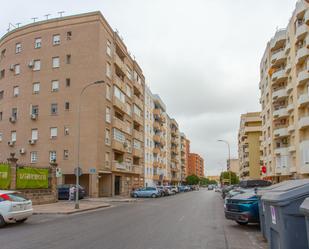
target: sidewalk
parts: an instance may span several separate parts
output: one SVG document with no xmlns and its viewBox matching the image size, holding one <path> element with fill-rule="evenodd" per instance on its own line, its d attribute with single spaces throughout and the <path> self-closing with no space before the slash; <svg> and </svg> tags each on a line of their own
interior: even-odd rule
<svg viewBox="0 0 309 249">
<path fill-rule="evenodd" d="M 74 206 L 74 202 L 64 201 L 58 201 L 57 203 L 38 205 L 34 205 L 33 208 L 33 213 L 34 215 L 45 214 L 72 214 L 102 208 L 110 207 L 112 205 L 104 201 L 98 200 L 96 201 L 80 200 L 79 207 L 79 209 L 75 209 Z"/>
<path fill-rule="evenodd" d="M 106 197 L 94 198 L 90 198 L 84 199 L 92 202 L 95 201 L 93 202 L 101 201 L 109 203 L 114 202 L 137 202 L 138 200 L 134 198 L 129 198 L 117 196 L 118 197 Z"/>
</svg>

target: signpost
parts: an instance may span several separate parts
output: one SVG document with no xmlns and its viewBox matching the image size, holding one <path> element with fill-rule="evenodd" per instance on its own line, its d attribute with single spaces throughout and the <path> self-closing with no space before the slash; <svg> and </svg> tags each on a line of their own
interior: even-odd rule
<svg viewBox="0 0 309 249">
<path fill-rule="evenodd" d="M 76 167 L 75 169 L 74 167 L 74 172 L 75 176 L 81 176 L 82 175 L 82 171 L 81 167 Z"/>
</svg>

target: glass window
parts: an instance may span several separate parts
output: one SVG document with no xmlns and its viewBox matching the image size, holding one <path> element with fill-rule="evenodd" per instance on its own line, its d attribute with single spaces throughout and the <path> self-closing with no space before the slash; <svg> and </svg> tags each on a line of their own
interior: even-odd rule
<svg viewBox="0 0 309 249">
<path fill-rule="evenodd" d="M 52 162 L 56 161 L 57 158 L 56 151 L 51 151 L 50 150 L 49 155 L 50 162 Z"/>
<path fill-rule="evenodd" d="M 106 107 L 106 122 L 111 123 L 111 109 L 108 107 Z"/>
<path fill-rule="evenodd" d="M 113 128 L 113 135 L 114 139 L 120 142 L 124 143 L 125 141 L 125 137 L 124 133 L 119 130 L 115 128 Z"/>
<path fill-rule="evenodd" d="M 70 79 L 71 78 L 66 78 L 66 87 L 70 87 L 70 81 L 71 83 Z"/>
<path fill-rule="evenodd" d="M 39 109 L 38 105 L 32 105 L 31 108 L 31 114 L 38 115 L 39 113 Z"/>
<path fill-rule="evenodd" d="M 60 35 L 58 34 L 54 35 L 53 36 L 53 45 L 60 45 Z"/>
<path fill-rule="evenodd" d="M 57 80 L 53 80 L 52 83 L 52 92 L 55 92 L 59 90 L 59 81 Z"/>
<path fill-rule="evenodd" d="M 135 139 L 133 141 L 133 145 L 135 149 L 141 149 L 141 142 Z"/>
<path fill-rule="evenodd" d="M 108 40 L 107 41 L 107 51 L 106 51 L 109 56 L 112 56 L 111 42 Z"/>
<path fill-rule="evenodd" d="M 34 140 L 38 140 L 38 129 L 32 129 L 31 134 L 31 139 Z"/>
<path fill-rule="evenodd" d="M 132 111 L 131 106 L 129 103 L 126 103 L 126 112 L 130 117 L 132 115 Z"/>
<path fill-rule="evenodd" d="M 17 138 L 17 132 L 16 131 L 12 131 L 11 134 L 11 141 L 15 142 Z"/>
<path fill-rule="evenodd" d="M 69 156 L 69 151 L 68 150 L 64 150 L 63 157 L 64 160 L 67 160 Z"/>
<path fill-rule="evenodd" d="M 52 139 L 57 137 L 57 127 L 54 127 L 50 128 L 50 136 Z"/>
<path fill-rule="evenodd" d="M 58 109 L 58 105 L 54 103 L 55 104 L 51 104 L 51 114 L 55 115 L 56 113 L 57 115 Z"/>
<path fill-rule="evenodd" d="M 33 92 L 34 94 L 38 94 L 40 90 L 40 83 L 39 82 L 35 82 L 34 84 L 33 82 Z"/>
<path fill-rule="evenodd" d="M 39 71 L 41 67 L 41 61 L 39 60 L 34 60 L 33 71 Z"/>
<path fill-rule="evenodd" d="M 135 114 L 141 117 L 141 110 L 138 106 L 134 104 L 133 106 L 133 110 Z"/>
<path fill-rule="evenodd" d="M 52 67 L 55 68 L 59 68 L 60 66 L 60 58 L 58 57 L 53 57 L 52 60 Z"/>
<path fill-rule="evenodd" d="M 131 87 L 127 84 L 126 85 L 126 93 L 130 98 L 132 95 L 132 91 Z"/>
<path fill-rule="evenodd" d="M 110 85 L 106 84 L 106 98 L 109 100 L 111 100 L 111 89 Z"/>
<path fill-rule="evenodd" d="M 110 140 L 111 142 L 110 137 L 110 131 L 111 130 L 107 129 L 105 131 L 105 143 L 106 145 L 110 145 Z"/>
<path fill-rule="evenodd" d="M 107 62 L 106 65 L 106 76 L 110 78 L 112 77 L 112 71 L 111 64 Z"/>
<path fill-rule="evenodd" d="M 118 98 L 122 103 L 125 103 L 125 94 L 116 86 L 114 86 L 114 96 Z"/>
<path fill-rule="evenodd" d="M 70 103 L 69 102 L 65 102 L 65 110 L 69 110 L 70 108 Z"/>
<path fill-rule="evenodd" d="M 22 47 L 21 43 L 16 43 L 15 51 L 17 55 L 19 53 L 22 51 Z"/>
<path fill-rule="evenodd" d="M 31 163 L 36 163 L 38 159 L 38 153 L 36 151 L 32 151 L 31 153 L 30 151 L 30 157 Z"/>
<path fill-rule="evenodd" d="M 13 89 L 13 96 L 16 97 L 19 95 L 19 87 L 18 86 L 14 86 Z"/>
<path fill-rule="evenodd" d="M 0 143 L 3 139 L 3 133 L 0 133 Z"/>
<path fill-rule="evenodd" d="M 37 48 L 41 48 L 42 39 L 41 38 L 37 38 L 35 39 L 35 43 L 34 47 L 37 49 Z"/>
<path fill-rule="evenodd" d="M 14 67 L 15 75 L 21 74 L 20 73 L 20 65 L 18 64 L 17 63 Z"/>
</svg>

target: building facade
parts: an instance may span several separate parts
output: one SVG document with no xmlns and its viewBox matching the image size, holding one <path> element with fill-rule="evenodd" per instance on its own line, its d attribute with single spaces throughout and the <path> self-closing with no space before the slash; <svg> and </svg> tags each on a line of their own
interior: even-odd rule
<svg viewBox="0 0 309 249">
<path fill-rule="evenodd" d="M 239 159 L 231 159 L 229 160 L 228 161 L 228 171 L 234 172 L 237 176 L 241 175 L 239 174 L 240 170 Z"/>
<path fill-rule="evenodd" d="M 188 158 L 189 150 L 188 141 L 185 134 L 183 133 L 180 134 L 181 140 L 181 181 L 183 184 L 186 180 L 187 175 L 188 177 Z"/>
<path fill-rule="evenodd" d="M 78 123 L 80 123 L 80 165 L 83 173 L 80 179 L 90 196 L 128 195 L 132 188 L 143 185 L 144 163 L 144 75 L 136 61 L 132 59 L 125 45 L 118 35 L 109 25 L 100 12 L 84 14 L 41 21 L 18 28 L 4 35 L 0 42 L 0 161 L 5 161 L 14 152 L 20 164 L 46 167 L 50 161 L 56 161 L 63 175 L 58 183 L 75 183 L 74 169 L 78 164 L 77 140 L 78 136 Z M 87 85 L 97 81 L 104 81 L 104 84 L 95 84 L 82 92 Z"/>
<path fill-rule="evenodd" d="M 278 30 L 272 39 L 268 42 L 262 59 L 260 65 L 260 85 L 261 96 L 260 101 L 262 109 L 262 138 L 263 162 L 266 167 L 266 172 L 262 177 L 278 182 L 288 179 L 309 177 L 309 86 L 308 62 L 309 52 L 309 6 L 307 2 L 303 0 L 297 2 L 295 9 L 286 28 Z"/>
<path fill-rule="evenodd" d="M 240 125 L 238 139 L 239 166 L 239 175 L 241 179 L 260 179 L 261 163 L 262 152 L 260 146 L 261 128 L 262 130 L 261 123 L 260 112 L 254 112 L 250 113 L 242 114 L 240 120 Z"/>
<path fill-rule="evenodd" d="M 195 175 L 199 177 L 204 177 L 205 173 L 204 172 L 204 160 L 199 154 L 193 153 L 189 153 L 188 162 L 188 175 Z"/>
</svg>

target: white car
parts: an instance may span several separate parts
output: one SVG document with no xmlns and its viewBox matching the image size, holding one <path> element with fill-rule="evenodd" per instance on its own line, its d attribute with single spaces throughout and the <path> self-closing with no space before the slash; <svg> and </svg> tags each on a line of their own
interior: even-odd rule
<svg viewBox="0 0 309 249">
<path fill-rule="evenodd" d="M 0 190 L 0 227 L 2 227 L 9 223 L 23 222 L 27 220 L 27 218 L 31 216 L 33 212 L 32 203 L 32 201 L 26 199 L 18 194 L 18 192 L 14 191 L 10 191 Z"/>
</svg>

